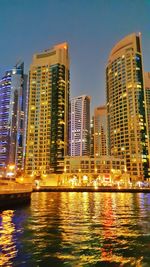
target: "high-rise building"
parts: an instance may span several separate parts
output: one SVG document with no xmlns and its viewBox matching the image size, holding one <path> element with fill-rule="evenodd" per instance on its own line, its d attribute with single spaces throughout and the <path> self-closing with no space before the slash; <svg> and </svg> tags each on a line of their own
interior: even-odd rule
<svg viewBox="0 0 150 267">
<path fill-rule="evenodd" d="M 146 110 L 147 112 L 146 111 L 147 117 L 148 130 L 149 142 L 150 145 L 150 72 L 145 72 L 144 74 L 145 88 L 146 104 Z"/>
<path fill-rule="evenodd" d="M 90 155 L 90 97 L 85 95 L 75 97 L 71 99 L 70 121 L 70 132 L 71 130 L 70 139 L 70 150 L 71 148 L 70 155 L 73 156 L 82 156 L 86 155 L 86 156 Z"/>
<path fill-rule="evenodd" d="M 64 156 L 67 155 L 68 147 L 68 141 L 69 99 L 69 65 L 68 46 L 66 42 L 57 45 L 41 53 L 34 55 L 32 63 L 30 67 L 29 99 L 28 116 L 27 145 L 26 143 L 26 162 L 25 170 L 26 174 L 35 176 L 44 175 L 52 173 L 61 173 L 64 169 Z"/>
<path fill-rule="evenodd" d="M 93 157 L 94 157 L 94 117 L 93 115 L 90 121 L 90 156 Z"/>
<path fill-rule="evenodd" d="M 132 180 L 149 178 L 148 142 L 147 129 L 146 125 L 145 104 L 143 76 L 142 51 L 141 48 L 141 35 L 132 34 L 127 36 L 114 46 L 109 56 L 106 72 L 107 98 L 108 129 L 109 150 L 112 156 L 126 159 L 127 170 L 129 173 Z"/>
<path fill-rule="evenodd" d="M 99 106 L 101 107 L 96 107 L 94 111 L 94 155 L 95 157 L 99 156 L 103 156 L 107 155 L 107 110 L 105 106 Z"/>
<path fill-rule="evenodd" d="M 17 64 L 14 68 L 6 72 L 4 76 L 0 81 L 0 168 L 4 168 L 8 165 L 15 165 L 16 170 L 24 167 L 24 153 L 25 123 L 25 110 L 26 104 L 27 82 L 27 75 L 24 74 L 24 65 L 23 63 Z"/>
</svg>

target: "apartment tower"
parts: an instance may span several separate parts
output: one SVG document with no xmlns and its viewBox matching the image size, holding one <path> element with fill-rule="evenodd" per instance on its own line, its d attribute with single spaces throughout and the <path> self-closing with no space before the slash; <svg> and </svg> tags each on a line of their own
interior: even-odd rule
<svg viewBox="0 0 150 267">
<path fill-rule="evenodd" d="M 25 170 L 26 174 L 34 176 L 43 176 L 52 173 L 61 173 L 64 168 L 64 156 L 67 155 L 68 147 L 68 128 L 69 106 L 69 64 L 68 47 L 67 43 L 61 43 L 41 53 L 35 54 L 30 68 L 29 100 L 28 117 L 27 143 L 26 146 L 26 163 Z"/>
<path fill-rule="evenodd" d="M 143 79 L 143 66 L 142 61 L 141 38 L 140 34 L 132 34 L 127 36 L 115 45 L 111 51 L 108 61 L 106 72 L 107 102 L 108 137 L 109 143 L 109 150 L 110 154 L 116 157 L 126 159 L 127 170 L 132 180 L 145 179 L 149 177 L 148 143 L 147 129 L 146 124 L 145 99 L 145 91 Z"/>
<path fill-rule="evenodd" d="M 149 143 L 150 145 L 150 72 L 145 72 L 144 75 L 145 88 L 146 104 L 146 108 L 147 114 L 146 112 L 147 116 L 147 123 L 148 131 Z"/>
<path fill-rule="evenodd" d="M 96 107 L 94 111 L 94 156 L 96 157 L 103 156 L 107 155 L 107 110 L 105 106 L 99 106 L 101 107 Z"/>
<path fill-rule="evenodd" d="M 27 83 L 27 75 L 24 74 L 24 65 L 23 63 L 17 64 L 14 68 L 6 72 L 2 79 L 0 81 L 0 168 L 3 169 L 10 165 L 14 165 L 15 170 L 24 168 L 24 147 L 25 139 L 25 111 L 26 105 Z"/>
<path fill-rule="evenodd" d="M 90 121 L 90 156 L 93 157 L 94 157 L 94 117 L 93 115 Z"/>
<path fill-rule="evenodd" d="M 90 155 L 90 97 L 85 95 L 75 97 L 71 99 L 70 121 L 70 155 L 73 156 L 86 156 Z"/>
</svg>

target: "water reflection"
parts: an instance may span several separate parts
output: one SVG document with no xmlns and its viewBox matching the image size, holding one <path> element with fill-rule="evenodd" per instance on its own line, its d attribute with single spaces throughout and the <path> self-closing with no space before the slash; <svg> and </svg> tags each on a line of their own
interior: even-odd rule
<svg viewBox="0 0 150 267">
<path fill-rule="evenodd" d="M 150 194 L 114 193 L 79 193 L 33 193 L 31 206 L 14 211 L 6 211 L 1 214 L 1 222 L 0 231 L 1 237 L 0 242 L 2 257 L 0 257 L 0 266 L 16 266 L 73 266 L 77 267 L 84 266 L 88 267 L 95 266 L 127 266 L 150 266 L 150 257 L 149 253 L 150 247 Z"/>
<path fill-rule="evenodd" d="M 139 225 L 140 220 L 143 220 L 143 209 L 140 208 L 139 203 L 139 197 L 143 199 L 142 195 L 123 194 L 123 193 L 118 194 L 106 193 L 102 194 L 96 193 L 95 194 L 89 193 L 52 193 L 49 200 L 47 194 L 47 200 L 45 204 L 50 202 L 50 225 L 48 233 L 50 232 L 51 243 L 54 249 L 51 255 L 57 258 L 58 262 L 68 264 L 68 266 L 91 266 L 97 264 L 107 264 L 111 263 L 121 265 L 126 264 L 139 265 L 142 260 L 143 259 L 140 251 L 140 247 L 137 243 L 137 238 L 141 236 L 143 228 L 139 228 L 140 224 Z M 43 215 L 44 206 L 41 209 Z M 57 239 L 58 245 L 56 246 L 56 241 Z M 49 246 L 49 241 L 46 245 Z"/>
<path fill-rule="evenodd" d="M 0 217 L 1 218 L 0 225 L 0 266 L 12 266 L 12 262 L 17 253 L 16 248 L 15 242 L 13 239 L 13 235 L 15 231 L 15 228 L 13 223 L 12 220 L 14 212 L 15 211 L 10 210 L 6 210 L 6 211 L 1 212 Z"/>
</svg>

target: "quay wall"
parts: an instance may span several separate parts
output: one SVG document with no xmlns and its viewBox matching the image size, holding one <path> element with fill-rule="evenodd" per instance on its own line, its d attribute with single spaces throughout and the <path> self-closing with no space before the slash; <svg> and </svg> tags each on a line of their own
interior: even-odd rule
<svg viewBox="0 0 150 267">
<path fill-rule="evenodd" d="M 83 187 L 73 187 L 55 186 L 42 186 L 38 188 L 33 188 L 33 192 L 119 192 L 136 193 L 150 193 L 150 188 L 124 188 L 106 187 L 93 187 L 87 186 Z"/>
<path fill-rule="evenodd" d="M 17 206 L 29 204 L 31 200 L 31 192 L 10 192 L 12 193 L 6 192 L 0 192 L 0 209 L 4 209 L 9 208 L 9 209 L 17 207 Z"/>
</svg>

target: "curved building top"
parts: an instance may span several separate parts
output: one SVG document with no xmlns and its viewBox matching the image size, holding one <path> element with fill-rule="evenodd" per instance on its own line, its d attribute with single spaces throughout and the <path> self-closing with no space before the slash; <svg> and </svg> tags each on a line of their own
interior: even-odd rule
<svg viewBox="0 0 150 267">
<path fill-rule="evenodd" d="M 132 47 L 135 50 L 133 51 L 141 52 L 140 43 L 140 39 L 141 33 L 135 34 L 137 33 L 133 33 L 129 35 L 128 35 L 118 42 L 112 49 L 109 55 L 108 62 L 109 63 L 115 59 L 116 58 L 123 54 L 127 49 Z"/>
</svg>

